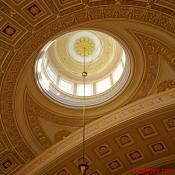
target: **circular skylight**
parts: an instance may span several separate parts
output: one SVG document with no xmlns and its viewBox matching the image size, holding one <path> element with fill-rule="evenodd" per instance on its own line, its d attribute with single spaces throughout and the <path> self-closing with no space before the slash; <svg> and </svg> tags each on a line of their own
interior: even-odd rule
<svg viewBox="0 0 175 175">
<path fill-rule="evenodd" d="M 101 104 L 115 96 L 116 97 L 119 93 L 126 85 L 129 76 L 130 70 L 130 60 L 127 53 L 120 43 L 115 39 L 109 35 L 105 33 L 93 30 L 80 30 L 67 33 L 47 43 L 41 51 L 37 59 L 35 66 L 37 80 L 38 84 L 41 89 L 48 97 L 53 99 L 56 102 L 71 106 L 82 106 L 83 98 L 83 79 L 82 75 L 84 58 L 85 60 L 86 71 L 88 75 L 86 79 L 85 91 L 86 99 L 86 106 L 93 106 L 99 104 Z"/>
</svg>

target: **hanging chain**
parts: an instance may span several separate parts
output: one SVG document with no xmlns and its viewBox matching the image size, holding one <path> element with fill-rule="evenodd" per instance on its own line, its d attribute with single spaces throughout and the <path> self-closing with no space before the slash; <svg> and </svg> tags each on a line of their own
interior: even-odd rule
<svg viewBox="0 0 175 175">
<path fill-rule="evenodd" d="M 83 163 L 85 163 L 86 165 L 85 158 L 85 112 L 86 106 L 85 102 L 86 98 L 84 97 L 86 97 L 85 90 L 85 86 L 86 80 L 85 82 L 87 74 L 85 67 L 86 69 L 85 64 L 85 47 L 84 49 L 84 65 L 82 74 L 83 78 L 83 91 L 84 89 L 83 96 Z"/>
</svg>

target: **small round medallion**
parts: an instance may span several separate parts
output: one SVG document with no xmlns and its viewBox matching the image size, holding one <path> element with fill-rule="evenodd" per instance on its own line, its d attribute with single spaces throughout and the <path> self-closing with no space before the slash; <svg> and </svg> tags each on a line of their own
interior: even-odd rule
<svg viewBox="0 0 175 175">
<path fill-rule="evenodd" d="M 94 51 L 95 49 L 95 45 L 94 43 L 90 38 L 86 37 L 82 37 L 80 38 L 75 42 L 74 47 L 74 48 L 77 53 L 78 54 L 83 57 L 83 56 L 87 56 L 91 55 Z"/>
</svg>

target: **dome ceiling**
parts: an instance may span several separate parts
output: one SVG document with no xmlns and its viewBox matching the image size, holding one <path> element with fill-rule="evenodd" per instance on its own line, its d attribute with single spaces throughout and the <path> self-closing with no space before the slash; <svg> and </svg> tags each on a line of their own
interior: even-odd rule
<svg viewBox="0 0 175 175">
<path fill-rule="evenodd" d="M 85 63 L 85 70 L 87 73 L 85 89 L 86 101 L 86 106 L 93 106 L 105 102 L 114 96 L 118 95 L 120 91 L 126 89 L 126 84 L 130 74 L 131 66 L 130 60 L 129 56 L 127 52 L 116 39 L 105 33 L 94 30 L 79 30 L 75 31 L 69 32 L 53 40 L 48 42 L 43 48 L 40 53 L 35 65 L 37 83 L 46 94 L 57 102 L 72 106 L 82 106 L 83 102 L 83 79 L 82 74 L 84 67 L 84 61 Z"/>
<path fill-rule="evenodd" d="M 64 59 L 60 60 L 59 43 L 55 42 L 50 49 L 50 57 L 54 53 L 56 63 L 63 66 L 59 69 L 61 75 L 80 83 L 81 72 L 78 66 L 82 64 L 82 45 L 86 45 L 88 49 L 86 55 L 88 59 L 86 64 L 98 63 L 101 52 L 104 48 L 99 36 L 95 34 L 96 37 L 88 35 L 82 38 L 76 32 L 85 30 L 89 32 L 93 30 L 103 32 L 110 35 L 126 50 L 131 62 L 131 69 L 128 82 L 123 90 L 115 97 L 100 105 L 87 109 L 86 123 L 88 128 L 87 139 L 88 147 L 86 155 L 91 164 L 89 171 L 89 175 L 131 174 L 130 168 L 142 166 L 155 168 L 168 167 L 174 168 L 175 156 L 174 148 L 175 142 L 174 106 L 175 102 L 174 98 L 175 66 L 175 47 L 174 43 L 175 31 L 175 6 L 173 0 L 139 0 L 135 1 L 119 0 L 74 0 L 70 1 L 64 0 L 35 1 L 15 0 L 0 0 L 0 19 L 1 23 L 0 44 L 0 101 L 0 174 L 5 175 L 20 174 L 31 175 L 61 175 L 65 172 L 70 175 L 79 173 L 76 164 L 76 160 L 81 157 L 80 148 L 82 110 L 57 103 L 43 93 L 36 82 L 34 67 L 41 50 L 49 42 L 68 33 L 74 32 L 67 41 L 73 44 L 66 44 L 66 50 L 64 54 L 68 55 L 68 62 L 64 64 Z M 109 65 L 111 73 L 114 69 L 113 59 L 107 59 L 103 65 L 97 64 L 99 73 L 94 73 L 96 69 L 92 69 L 88 81 L 101 80 L 99 76 L 107 77 Z M 76 63 L 77 67 L 69 67 L 69 62 Z M 50 62 L 54 68 L 55 62 Z M 99 50 L 94 45 L 99 45 Z M 95 54 L 94 58 L 89 56 Z"/>
<path fill-rule="evenodd" d="M 79 30 L 77 31 L 73 31 L 65 34 L 59 37 L 56 40 L 54 44 L 53 49 L 48 50 L 48 56 L 52 56 L 52 65 L 58 64 L 59 62 L 60 67 L 58 67 L 62 73 L 73 79 L 81 81 L 82 77 L 81 74 L 83 69 L 84 55 L 84 46 L 85 48 L 85 58 L 86 66 L 88 73 L 89 81 L 96 80 L 97 75 L 103 76 L 110 71 L 108 69 L 114 69 L 114 65 L 117 64 L 118 60 L 123 49 L 119 43 L 115 39 L 109 35 L 105 33 L 94 30 Z"/>
</svg>

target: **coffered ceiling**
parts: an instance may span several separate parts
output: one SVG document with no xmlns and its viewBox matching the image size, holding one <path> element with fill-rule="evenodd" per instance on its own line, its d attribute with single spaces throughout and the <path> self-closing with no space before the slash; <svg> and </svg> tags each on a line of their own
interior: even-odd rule
<svg viewBox="0 0 175 175">
<path fill-rule="evenodd" d="M 90 164 L 89 175 L 131 174 L 133 168 L 141 167 L 150 168 L 175 168 L 175 54 L 175 0 L 69 0 L 36 0 L 32 1 L 22 0 L 0 0 L 0 96 L 1 107 L 0 128 L 0 175 L 15 174 L 24 175 L 71 175 L 80 173 L 77 168 L 77 159 L 81 158 L 81 142 L 82 110 L 60 104 L 50 99 L 38 88 L 35 76 L 34 65 L 41 48 L 50 40 L 67 32 L 78 29 L 94 29 L 105 32 L 118 39 L 127 50 L 132 60 L 132 70 L 129 82 L 117 97 L 114 97 L 102 105 L 87 109 L 86 121 L 87 125 L 87 140 L 86 157 Z"/>
</svg>

